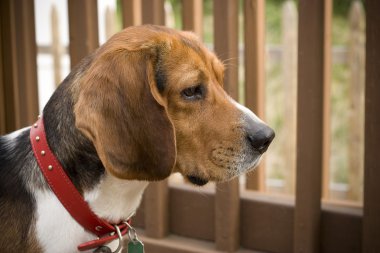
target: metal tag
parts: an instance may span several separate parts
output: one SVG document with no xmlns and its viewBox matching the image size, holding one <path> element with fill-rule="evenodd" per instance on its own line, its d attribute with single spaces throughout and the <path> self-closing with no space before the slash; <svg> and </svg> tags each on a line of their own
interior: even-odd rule
<svg viewBox="0 0 380 253">
<path fill-rule="evenodd" d="M 141 241 L 137 240 L 133 240 L 128 243 L 128 251 L 126 252 L 131 253 L 144 253 L 144 245 Z"/>
</svg>

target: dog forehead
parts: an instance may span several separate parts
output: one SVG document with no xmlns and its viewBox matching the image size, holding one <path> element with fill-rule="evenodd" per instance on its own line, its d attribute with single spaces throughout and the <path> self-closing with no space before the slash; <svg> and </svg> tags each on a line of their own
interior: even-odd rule
<svg viewBox="0 0 380 253">
<path fill-rule="evenodd" d="M 181 38 L 180 40 L 176 40 L 171 44 L 173 45 L 168 53 L 168 57 L 165 59 L 172 70 L 176 70 L 172 74 L 175 79 L 203 79 L 216 79 L 221 85 L 223 78 L 224 66 L 214 53 L 204 46 L 198 41 L 194 40 L 191 38 Z"/>
</svg>

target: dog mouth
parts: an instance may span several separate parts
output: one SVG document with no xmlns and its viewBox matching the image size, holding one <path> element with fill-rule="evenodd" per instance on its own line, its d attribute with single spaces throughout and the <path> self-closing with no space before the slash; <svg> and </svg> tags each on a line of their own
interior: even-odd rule
<svg viewBox="0 0 380 253">
<path fill-rule="evenodd" d="M 185 177 L 189 180 L 188 181 L 195 185 L 199 186 L 203 186 L 209 182 L 209 181 L 200 177 L 196 176 L 187 176 Z"/>
</svg>

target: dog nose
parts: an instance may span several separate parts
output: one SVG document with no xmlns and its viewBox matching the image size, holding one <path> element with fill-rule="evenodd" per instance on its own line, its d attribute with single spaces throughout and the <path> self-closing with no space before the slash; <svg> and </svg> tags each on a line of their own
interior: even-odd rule
<svg viewBox="0 0 380 253">
<path fill-rule="evenodd" d="M 261 154 L 263 154 L 268 148 L 275 136 L 275 132 L 269 127 L 268 126 L 264 126 L 257 131 L 253 133 L 248 133 L 247 137 L 249 142 L 253 148 Z"/>
</svg>

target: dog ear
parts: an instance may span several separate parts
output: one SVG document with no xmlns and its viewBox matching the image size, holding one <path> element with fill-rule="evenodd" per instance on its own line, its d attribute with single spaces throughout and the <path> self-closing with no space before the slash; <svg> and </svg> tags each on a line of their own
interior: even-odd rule
<svg viewBox="0 0 380 253">
<path fill-rule="evenodd" d="M 143 51 L 120 51 L 116 50 L 112 52 L 106 52 L 94 59 L 93 63 L 80 80 L 80 91 L 75 107 L 76 127 L 92 141 L 103 164 L 107 171 L 120 178 L 127 179 L 147 180 L 151 181 L 164 179 L 170 175 L 175 163 L 176 153 L 174 127 L 168 116 L 165 104 L 157 90 L 152 56 Z"/>
</svg>

